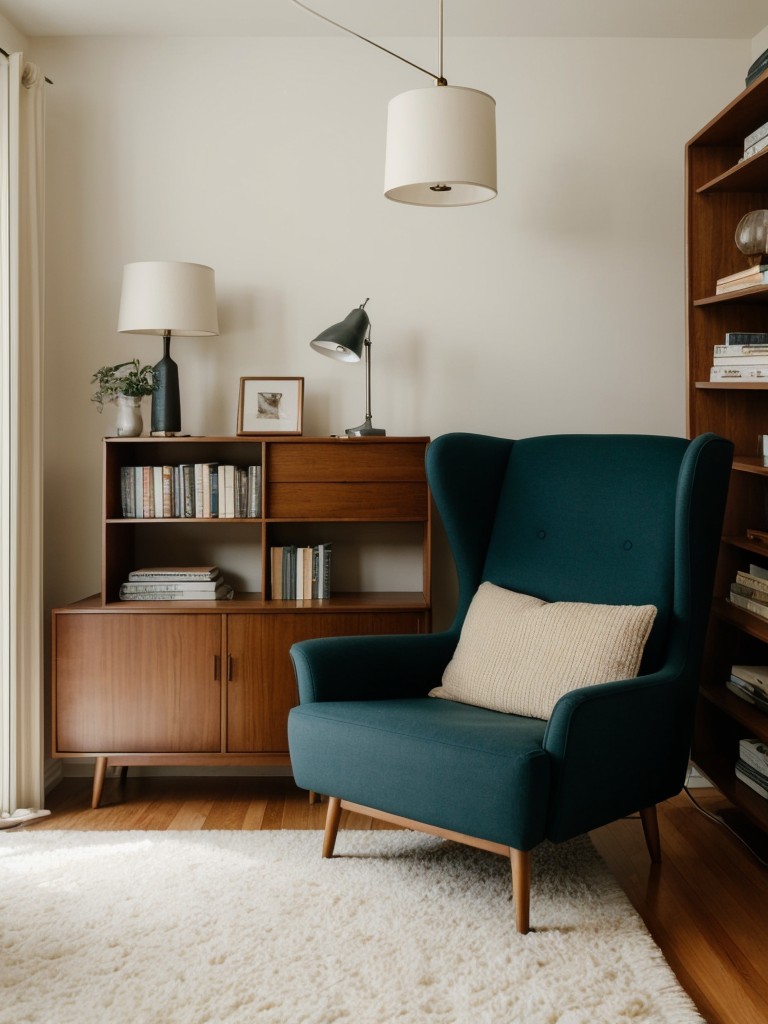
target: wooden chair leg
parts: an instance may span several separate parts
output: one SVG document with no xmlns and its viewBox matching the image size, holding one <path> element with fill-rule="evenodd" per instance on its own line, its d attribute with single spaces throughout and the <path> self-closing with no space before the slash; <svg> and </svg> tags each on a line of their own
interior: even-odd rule
<svg viewBox="0 0 768 1024">
<path fill-rule="evenodd" d="M 93 782 L 91 807 L 95 809 L 99 806 L 108 764 L 108 757 L 97 757 L 95 762 Z"/>
<path fill-rule="evenodd" d="M 646 843 L 652 863 L 657 864 L 661 863 L 661 848 L 656 805 L 651 806 L 640 810 L 640 814 Z"/>
<path fill-rule="evenodd" d="M 341 804 L 341 798 L 329 797 L 328 804 L 322 854 L 323 858 L 329 858 L 333 856 L 334 847 L 339 826 L 342 809 Z"/>
<path fill-rule="evenodd" d="M 521 934 L 526 934 L 530 931 L 529 922 L 531 868 L 531 856 L 530 851 L 521 851 L 510 847 L 510 853 L 513 888 L 513 898 L 515 905 L 515 911 L 516 931 Z"/>
</svg>

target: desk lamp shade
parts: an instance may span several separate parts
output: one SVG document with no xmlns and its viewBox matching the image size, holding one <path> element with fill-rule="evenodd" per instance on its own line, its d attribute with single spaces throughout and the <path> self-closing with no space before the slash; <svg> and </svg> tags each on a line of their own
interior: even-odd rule
<svg viewBox="0 0 768 1024">
<path fill-rule="evenodd" d="M 152 433 L 171 435 L 181 432 L 181 422 L 178 368 L 170 356 L 170 336 L 201 337 L 219 335 L 216 303 L 214 271 L 210 267 L 194 263 L 170 261 L 146 261 L 125 264 L 117 332 L 162 336 L 164 340 L 164 356 L 154 368 L 157 386 L 152 399 Z"/>
<path fill-rule="evenodd" d="M 363 307 L 359 307 L 351 311 L 343 321 L 328 328 L 319 334 L 310 344 L 313 349 L 323 354 L 340 361 L 351 362 L 358 362 L 362 357 L 366 337 L 370 323 L 369 318 Z"/>
<path fill-rule="evenodd" d="M 345 430 L 349 437 L 386 436 L 386 429 L 372 427 L 371 406 L 371 359 L 370 320 L 364 308 L 368 298 L 362 305 L 349 313 L 344 320 L 323 331 L 309 344 L 314 350 L 338 361 L 349 362 L 359 362 L 365 355 L 366 389 L 365 393 L 366 409 L 364 422 L 358 426 Z"/>
</svg>

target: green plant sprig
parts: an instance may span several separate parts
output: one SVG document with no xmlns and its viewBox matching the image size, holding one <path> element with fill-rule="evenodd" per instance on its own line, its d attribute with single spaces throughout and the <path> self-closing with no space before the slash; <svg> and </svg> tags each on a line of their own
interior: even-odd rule
<svg viewBox="0 0 768 1024">
<path fill-rule="evenodd" d="M 98 390 L 91 396 L 91 400 L 97 404 L 100 413 L 103 409 L 104 403 L 115 401 L 119 394 L 134 397 L 142 397 L 153 393 L 158 385 L 151 365 L 140 366 L 138 358 L 112 366 L 104 366 L 94 373 L 90 383 L 98 385 Z M 126 367 L 132 368 L 126 371 Z"/>
</svg>

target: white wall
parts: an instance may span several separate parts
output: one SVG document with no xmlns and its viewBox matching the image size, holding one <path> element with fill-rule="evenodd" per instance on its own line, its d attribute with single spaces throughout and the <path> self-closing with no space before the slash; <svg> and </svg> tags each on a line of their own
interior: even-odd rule
<svg viewBox="0 0 768 1024">
<path fill-rule="evenodd" d="M 400 63 L 348 39 L 63 39 L 35 40 L 35 57 L 55 83 L 48 91 L 47 430 L 47 602 L 58 605 L 99 590 L 101 435 L 112 431 L 112 409 L 100 416 L 89 401 L 91 373 L 101 365 L 137 356 L 153 363 L 160 355 L 160 340 L 116 334 L 122 265 L 131 260 L 174 259 L 204 262 L 216 268 L 222 336 L 173 342 L 181 374 L 184 429 L 193 433 L 234 432 L 240 375 L 301 375 L 306 378 L 305 435 L 335 433 L 363 419 L 363 367 L 335 363 L 311 352 L 307 341 L 370 295 L 374 362 L 373 420 L 395 435 L 467 430 L 515 436 L 564 431 L 685 432 L 684 363 L 684 141 L 741 90 L 751 55 L 749 40 L 474 39 L 446 41 L 448 81 L 489 91 L 498 101 L 499 197 L 486 205 L 452 210 L 418 209 L 387 202 L 381 195 L 387 99 L 429 82 Z M 433 62 L 429 40 L 396 40 L 390 45 L 421 63 Z"/>
<path fill-rule="evenodd" d="M 29 41 L 26 36 L 17 29 L 4 15 L 0 14 L 0 46 L 9 53 L 13 52 L 24 51 L 28 46 Z"/>
</svg>

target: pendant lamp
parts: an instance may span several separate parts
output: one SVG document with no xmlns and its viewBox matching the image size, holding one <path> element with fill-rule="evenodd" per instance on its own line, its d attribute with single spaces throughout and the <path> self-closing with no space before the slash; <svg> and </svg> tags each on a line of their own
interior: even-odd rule
<svg viewBox="0 0 768 1024">
<path fill-rule="evenodd" d="M 438 0 L 438 73 L 435 74 L 317 12 L 299 0 L 291 0 L 298 6 L 326 22 L 385 52 L 435 79 L 435 87 L 408 91 L 393 98 L 388 107 L 384 194 L 389 199 L 406 204 L 426 206 L 456 206 L 471 205 L 492 199 L 497 195 L 495 101 L 490 95 L 470 88 L 449 86 L 443 75 L 443 0 Z"/>
</svg>

